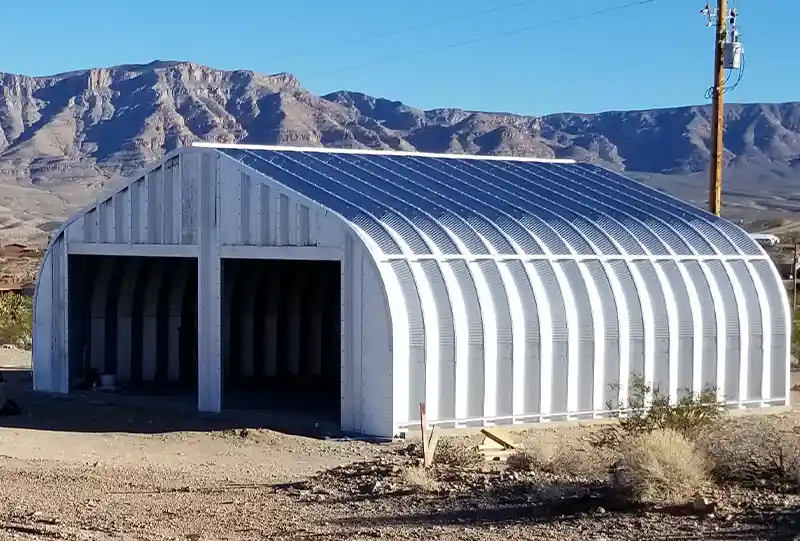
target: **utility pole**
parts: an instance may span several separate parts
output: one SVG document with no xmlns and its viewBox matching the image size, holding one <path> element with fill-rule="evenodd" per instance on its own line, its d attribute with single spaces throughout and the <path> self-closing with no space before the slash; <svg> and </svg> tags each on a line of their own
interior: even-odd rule
<svg viewBox="0 0 800 541">
<path fill-rule="evenodd" d="M 714 82 L 712 102 L 712 133 L 711 158 L 709 180 L 709 211 L 719 217 L 721 210 L 721 191 L 722 185 L 724 117 L 724 98 L 725 76 L 723 58 L 727 36 L 727 0 L 717 0 L 714 66 Z"/>
</svg>

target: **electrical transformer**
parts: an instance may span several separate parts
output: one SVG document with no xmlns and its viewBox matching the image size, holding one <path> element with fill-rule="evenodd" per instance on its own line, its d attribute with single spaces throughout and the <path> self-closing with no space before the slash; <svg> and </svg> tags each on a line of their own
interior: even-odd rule
<svg viewBox="0 0 800 541">
<path fill-rule="evenodd" d="M 723 68 L 728 69 L 737 70 L 741 69 L 743 54 L 743 46 L 741 42 L 736 41 L 734 42 L 726 42 L 724 47 L 723 56 Z"/>
</svg>

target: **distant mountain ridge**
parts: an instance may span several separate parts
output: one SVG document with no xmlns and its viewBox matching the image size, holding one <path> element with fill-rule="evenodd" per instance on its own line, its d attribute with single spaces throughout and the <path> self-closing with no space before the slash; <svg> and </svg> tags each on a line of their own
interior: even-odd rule
<svg viewBox="0 0 800 541">
<path fill-rule="evenodd" d="M 157 61 L 147 64 L 80 70 L 41 78 L 0 73 L 0 181 L 23 187 L 33 186 L 55 192 L 98 186 L 108 179 L 144 167 L 172 149 L 198 140 L 231 143 L 285 144 L 420 151 L 569 158 L 593 162 L 624 171 L 688 198 L 703 197 L 705 171 L 709 161 L 710 109 L 706 105 L 642 111 L 621 111 L 592 114 L 562 113 L 537 117 L 456 109 L 421 110 L 399 102 L 344 90 L 319 97 L 309 92 L 290 74 L 261 75 L 250 71 L 221 71 L 189 62 Z M 794 211 L 794 187 L 800 180 L 800 102 L 777 104 L 734 104 L 726 107 L 726 185 L 733 202 L 737 196 L 760 209 L 760 198 L 777 203 L 763 208 Z"/>
</svg>

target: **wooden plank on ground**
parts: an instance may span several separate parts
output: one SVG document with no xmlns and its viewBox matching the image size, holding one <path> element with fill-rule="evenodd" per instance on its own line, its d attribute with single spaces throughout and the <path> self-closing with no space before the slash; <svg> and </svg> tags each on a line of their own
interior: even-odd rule
<svg viewBox="0 0 800 541">
<path fill-rule="evenodd" d="M 481 432 L 485 437 L 482 445 L 489 445 L 490 442 L 494 442 L 498 446 L 503 449 L 516 449 L 517 445 L 514 443 L 509 434 L 495 427 L 486 427 L 481 430 Z"/>
</svg>

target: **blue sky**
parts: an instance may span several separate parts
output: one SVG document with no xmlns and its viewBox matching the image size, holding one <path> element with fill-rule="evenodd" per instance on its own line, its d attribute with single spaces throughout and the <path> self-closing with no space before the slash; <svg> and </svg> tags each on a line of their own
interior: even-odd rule
<svg viewBox="0 0 800 541">
<path fill-rule="evenodd" d="M 41 75 L 91 67 L 162 60 L 189 60 L 217 68 L 246 69 L 267 73 L 286 71 L 296 75 L 307 89 L 319 94 L 341 89 L 355 90 L 424 108 L 449 107 L 534 114 L 567 111 L 591 112 L 605 110 L 647 108 L 702 103 L 712 77 L 713 30 L 705 27 L 701 11 L 704 0 L 664 0 L 562 24 L 553 22 L 625 4 L 632 0 L 408 0 L 401 2 L 306 0 L 231 0 L 224 2 L 177 0 L 98 1 L 74 0 L 3 0 L 0 4 L 3 31 L 0 35 L 0 71 Z M 735 0 L 746 53 L 746 73 L 729 101 L 800 101 L 800 56 L 795 54 L 796 0 Z M 449 45 L 534 26 L 539 28 L 456 47 L 436 50 Z"/>
</svg>

